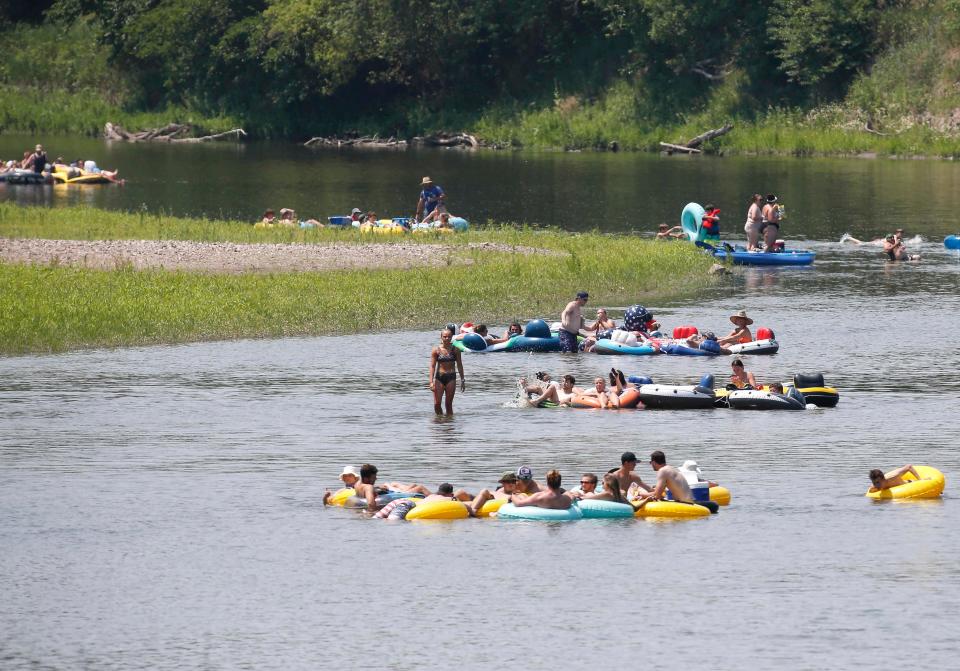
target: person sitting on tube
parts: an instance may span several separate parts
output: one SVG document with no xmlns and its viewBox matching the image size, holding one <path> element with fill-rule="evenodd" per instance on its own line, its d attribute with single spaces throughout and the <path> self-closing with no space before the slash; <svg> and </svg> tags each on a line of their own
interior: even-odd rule
<svg viewBox="0 0 960 671">
<path fill-rule="evenodd" d="M 565 492 L 561 486 L 562 479 L 559 470 L 549 470 L 546 476 L 547 489 L 525 497 L 512 496 L 509 501 L 516 506 L 531 506 L 543 508 L 565 510 L 570 508 L 573 503 L 574 499 L 569 493 Z"/>
</svg>

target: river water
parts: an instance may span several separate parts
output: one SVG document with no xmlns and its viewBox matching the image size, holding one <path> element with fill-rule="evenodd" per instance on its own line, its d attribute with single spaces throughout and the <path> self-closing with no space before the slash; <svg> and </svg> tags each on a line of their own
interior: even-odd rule
<svg viewBox="0 0 960 671">
<path fill-rule="evenodd" d="M 678 160 L 636 155 L 315 153 L 280 147 L 144 148 L 143 156 L 187 163 L 183 185 L 137 186 L 133 148 L 90 143 L 132 178 L 124 189 L 5 191 L 6 198 L 130 207 L 138 200 L 179 213 L 220 212 L 246 216 L 267 205 L 290 204 L 314 215 L 333 211 L 335 184 L 346 206 L 370 192 L 384 210 L 409 202 L 420 173 L 433 174 L 477 220 L 507 217 L 575 227 L 647 228 L 707 192 L 740 223 L 746 193 L 776 190 L 788 204 L 786 235 L 819 252 L 812 269 L 743 270 L 694 299 L 649 306 L 667 326 L 690 323 L 724 332 L 731 313 L 742 308 L 779 335 L 781 353 L 746 361 L 760 381 L 787 380 L 795 372 L 820 372 L 842 393 L 839 407 L 801 412 L 535 410 L 511 403 L 517 376 L 541 370 L 575 374 L 582 383 L 614 366 L 664 382 L 688 383 L 706 372 L 729 375 L 729 359 L 501 354 L 465 356 L 467 387 L 452 418 L 434 418 L 426 377 L 433 332 L 208 343 L 0 359 L 0 668 L 305 669 L 366 666 L 394 669 L 456 667 L 656 664 L 663 667 L 846 669 L 886 663 L 903 649 L 926 665 L 953 668 L 959 650 L 952 613 L 960 609 L 960 509 L 956 504 L 957 446 L 959 263 L 938 241 L 951 228 L 958 166 L 939 162 L 759 159 Z M 661 448 L 674 465 L 691 458 L 733 493 L 733 504 L 710 518 L 685 522 L 587 521 L 560 526 L 477 519 L 453 523 L 386 523 L 320 503 L 344 464 L 376 463 L 384 481 L 450 482 L 473 490 L 493 484 L 501 472 L 528 463 L 539 477 L 555 466 L 572 485 L 582 471 L 604 472 L 629 448 L 642 456 Z M 941 501 L 877 504 L 863 498 L 870 467 L 889 469 L 904 463 L 932 464 L 947 473 L 947 491 Z M 242 202 L 226 193 L 228 165 L 256 154 L 273 167 L 285 150 L 297 165 L 316 165 L 315 193 L 300 182 L 267 178 Z M 885 264 L 874 247 L 838 244 L 844 231 L 871 237 L 894 227 L 905 226 L 922 263 Z M 337 181 L 351 171 L 341 163 L 358 165 L 351 187 Z"/>
</svg>

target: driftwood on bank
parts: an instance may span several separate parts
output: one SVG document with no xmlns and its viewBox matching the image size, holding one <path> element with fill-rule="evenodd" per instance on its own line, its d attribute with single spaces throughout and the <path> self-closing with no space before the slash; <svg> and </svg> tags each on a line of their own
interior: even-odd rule
<svg viewBox="0 0 960 671">
<path fill-rule="evenodd" d="M 340 147 L 349 146 L 379 148 L 395 148 L 407 146 L 407 141 L 391 137 L 382 139 L 376 135 L 372 136 L 336 137 L 314 137 L 304 142 L 304 146 L 310 147 L 317 146 L 325 146 Z"/>
<path fill-rule="evenodd" d="M 456 147 L 475 148 L 482 145 L 475 136 L 465 133 L 451 133 L 441 132 L 426 136 L 417 136 L 408 141 L 392 137 L 383 139 L 376 135 L 370 136 L 362 136 L 351 134 L 341 137 L 312 137 L 303 144 L 305 146 L 386 148 L 402 148 L 410 145 L 440 147 Z"/>
<path fill-rule="evenodd" d="M 163 127 L 131 132 L 124 129 L 120 126 L 107 122 L 104 127 L 104 138 L 110 140 L 137 142 L 199 143 L 223 139 L 231 136 L 238 140 L 247 134 L 242 128 L 236 128 L 225 132 L 198 137 L 191 137 L 192 125 L 171 123 Z"/>
<path fill-rule="evenodd" d="M 660 146 L 664 147 L 669 151 L 667 152 L 678 151 L 688 153 L 695 153 L 697 154 L 702 153 L 701 150 L 681 145 L 671 144 L 672 143 L 659 142 Z"/>
<path fill-rule="evenodd" d="M 695 137 L 683 145 L 661 142 L 659 144 L 666 149 L 666 153 L 671 153 L 675 151 L 687 153 L 701 153 L 699 146 L 703 143 L 730 132 L 733 128 L 733 124 L 727 124 L 722 127 L 717 129 L 713 129 Z"/>
</svg>

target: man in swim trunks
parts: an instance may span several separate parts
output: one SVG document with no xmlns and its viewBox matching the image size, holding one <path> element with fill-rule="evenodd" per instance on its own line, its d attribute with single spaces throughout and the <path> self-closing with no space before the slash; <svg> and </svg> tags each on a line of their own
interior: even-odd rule
<svg viewBox="0 0 960 671">
<path fill-rule="evenodd" d="M 561 324 L 559 332 L 560 352 L 578 352 L 578 342 L 577 338 L 581 329 L 586 325 L 582 312 L 582 307 L 587 303 L 589 295 L 586 291 L 577 292 L 576 298 L 567 305 L 561 314 Z"/>
<path fill-rule="evenodd" d="M 575 499 L 561 488 L 561 473 L 556 470 L 551 470 L 545 475 L 548 489 L 526 497 L 511 497 L 510 502 L 519 507 L 526 506 L 533 506 L 542 508 L 566 510 L 570 508 Z"/>
<path fill-rule="evenodd" d="M 517 481 L 515 491 L 516 494 L 523 494 L 532 495 L 541 492 L 542 488 L 533 478 L 532 469 L 528 466 L 524 465 L 517 469 L 516 474 Z"/>
<path fill-rule="evenodd" d="M 637 463 L 637 456 L 632 452 L 628 451 L 621 454 L 621 468 L 610 471 L 616 478 L 621 491 L 633 495 L 637 494 L 642 495 L 646 495 L 651 490 L 650 486 L 643 482 L 642 478 L 638 474 L 634 473 Z"/>
<path fill-rule="evenodd" d="M 515 473 L 508 472 L 503 474 L 499 481 L 501 487 L 492 492 L 488 489 L 481 490 L 468 507 L 472 509 L 474 515 L 476 515 L 487 501 L 495 499 L 503 499 L 507 500 L 516 493 L 517 478 Z"/>
<path fill-rule="evenodd" d="M 685 476 L 676 468 L 667 464 L 665 455 L 662 451 L 656 450 L 650 456 L 650 463 L 653 469 L 657 474 L 657 481 L 652 491 L 639 499 L 637 507 L 640 507 L 649 501 L 662 499 L 668 490 L 675 501 L 692 503 L 694 499 L 692 492 Z"/>
<path fill-rule="evenodd" d="M 873 486 L 872 491 L 880 491 L 904 484 L 906 481 L 902 478 L 905 474 L 910 473 L 918 480 L 922 479 L 916 470 L 913 465 L 908 464 L 885 474 L 879 469 L 874 469 L 869 472 L 869 476 Z"/>
<path fill-rule="evenodd" d="M 550 382 L 545 389 L 541 387 L 542 393 L 528 398 L 531 405 L 538 406 L 546 402 L 552 402 L 565 407 L 571 403 L 575 395 L 582 393 L 584 391 L 575 386 L 575 379 L 573 375 L 568 374 L 564 375 L 562 384 L 558 386 L 556 383 Z M 528 394 L 536 394 L 536 391 L 530 391 L 534 387 L 525 387 Z"/>
</svg>

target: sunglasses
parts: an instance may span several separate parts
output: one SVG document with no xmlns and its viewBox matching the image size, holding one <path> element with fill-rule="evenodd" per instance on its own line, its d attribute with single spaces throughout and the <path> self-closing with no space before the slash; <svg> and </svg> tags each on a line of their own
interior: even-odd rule
<svg viewBox="0 0 960 671">
<path fill-rule="evenodd" d="M 581 480 L 580 483 L 582 485 L 594 485 L 598 483 L 591 481 L 585 481 Z"/>
</svg>

